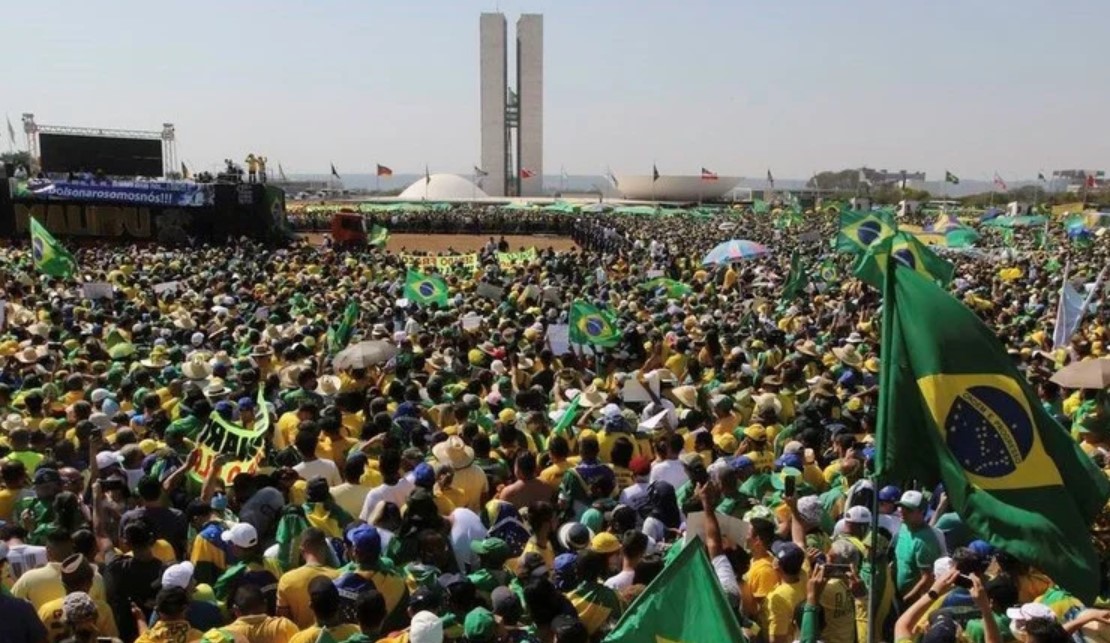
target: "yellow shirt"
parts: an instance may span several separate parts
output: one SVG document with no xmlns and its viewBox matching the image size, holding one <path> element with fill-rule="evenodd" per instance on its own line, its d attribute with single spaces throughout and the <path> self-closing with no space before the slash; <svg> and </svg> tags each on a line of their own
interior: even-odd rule
<svg viewBox="0 0 1110 643">
<path fill-rule="evenodd" d="M 533 552 L 538 554 L 543 557 L 546 567 L 550 570 L 554 570 L 554 558 L 555 556 L 553 550 L 550 546 L 542 547 L 535 543 L 534 539 L 530 538 L 523 549 L 522 556 L 528 553 Z"/>
<path fill-rule="evenodd" d="M 465 492 L 455 487 L 453 483 L 447 488 L 436 487 L 435 494 L 437 501 L 437 507 L 440 506 L 438 498 L 442 497 L 450 502 L 453 508 L 457 508 L 464 505 L 466 498 Z"/>
<path fill-rule="evenodd" d="M 352 636 L 361 632 L 360 626 L 348 623 L 344 623 L 333 627 L 324 628 L 314 625 L 302 631 L 290 639 L 290 643 L 315 643 L 322 632 L 326 631 L 335 641 L 343 641 Z"/>
<path fill-rule="evenodd" d="M 311 581 L 319 576 L 325 576 L 333 580 L 340 574 L 337 570 L 324 566 L 306 564 L 288 571 L 281 575 L 278 583 L 276 604 L 279 610 L 283 608 L 288 609 L 289 619 L 302 629 L 311 626 L 315 623 L 315 616 L 309 605 L 308 586 Z"/>
<path fill-rule="evenodd" d="M 45 626 L 51 641 L 60 641 L 68 635 L 68 628 L 63 616 L 63 606 L 64 598 L 59 598 L 44 604 L 38 611 L 38 616 Z M 97 608 L 97 617 L 96 625 L 100 636 L 109 637 L 119 637 L 118 629 L 110 607 L 102 601 L 94 601 Z"/>
<path fill-rule="evenodd" d="M 772 637 L 790 634 L 795 609 L 798 604 L 805 600 L 806 594 L 806 580 L 803 574 L 798 581 L 791 583 L 781 582 L 767 595 L 767 599 L 763 607 L 764 619 L 767 624 L 767 637 Z"/>
<path fill-rule="evenodd" d="M 193 643 L 202 639 L 203 635 L 200 631 L 190 627 L 186 621 L 167 622 L 161 620 L 136 639 L 135 643 L 182 643 Z M 185 639 L 181 638 L 184 633 Z"/>
<path fill-rule="evenodd" d="M 553 487 L 558 488 L 563 478 L 564 473 L 571 468 L 572 465 L 566 461 L 554 463 L 546 468 L 540 473 L 539 478 L 541 481 Z"/>
<path fill-rule="evenodd" d="M 488 481 L 484 472 L 474 464 L 462 469 L 455 470 L 452 482 L 452 486 L 462 491 L 464 501 L 460 506 L 464 506 L 476 512 L 480 511 L 483 497 L 488 491 Z"/>
<path fill-rule="evenodd" d="M 66 593 L 61 578 L 61 563 L 55 562 L 49 562 L 46 566 L 27 571 L 16 581 L 11 590 L 12 596 L 30 601 L 37 611 L 52 600 L 64 598 Z M 94 600 L 103 602 L 106 598 L 103 578 L 99 572 L 95 572 L 93 583 L 89 593 Z"/>
<path fill-rule="evenodd" d="M 845 582 L 841 579 L 831 579 L 822 593 L 820 601 L 825 617 L 825 626 L 819 638 L 826 643 L 854 643 L 856 635 L 856 606 L 855 601 Z"/>
<path fill-rule="evenodd" d="M 289 643 L 299 630 L 296 624 L 284 617 L 272 617 L 264 614 L 258 615 L 243 616 L 220 629 L 226 630 L 234 634 L 242 636 L 251 643 Z M 216 630 L 211 630 L 204 635 L 206 640 L 222 641 L 226 638 Z"/>
<path fill-rule="evenodd" d="M 360 484 L 357 485 L 345 482 L 337 486 L 331 487 L 330 492 L 336 503 L 345 511 L 353 517 L 357 517 L 361 511 L 366 496 L 373 487 Z"/>
<path fill-rule="evenodd" d="M 775 588 L 778 583 L 778 573 L 773 567 L 771 554 L 766 554 L 759 558 L 754 558 L 751 562 L 749 570 L 745 576 L 740 590 L 749 598 L 757 601 L 766 598 Z M 760 611 L 760 626 L 765 629 L 767 627 L 765 610 Z"/>
<path fill-rule="evenodd" d="M 15 505 L 25 490 L 21 489 L 16 489 L 2 488 L 0 491 L 0 520 L 7 522 L 12 522 L 13 518 L 12 514 Z"/>
</svg>

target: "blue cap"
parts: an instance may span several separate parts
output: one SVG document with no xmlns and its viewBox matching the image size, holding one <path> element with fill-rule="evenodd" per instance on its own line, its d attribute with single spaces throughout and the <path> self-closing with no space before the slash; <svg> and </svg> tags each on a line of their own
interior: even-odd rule
<svg viewBox="0 0 1110 643">
<path fill-rule="evenodd" d="M 404 402 L 398 406 L 393 416 L 394 420 L 401 417 L 419 417 L 419 411 L 417 405 L 412 402 Z"/>
<path fill-rule="evenodd" d="M 368 555 L 372 554 L 375 555 L 380 554 L 381 548 L 381 538 L 379 532 L 375 527 L 368 525 L 362 525 L 352 530 L 348 533 L 348 537 L 354 548 L 360 554 Z"/>
<path fill-rule="evenodd" d="M 215 493 L 210 500 L 210 507 L 215 510 L 220 511 L 226 510 L 228 505 L 228 498 L 226 494 L 222 493 Z"/>
<path fill-rule="evenodd" d="M 982 559 L 987 560 L 994 556 L 995 548 L 986 541 L 977 539 L 968 544 L 968 549 L 974 552 L 982 558 Z"/>
<path fill-rule="evenodd" d="M 879 490 L 878 497 L 879 502 L 891 502 L 896 503 L 901 499 L 902 492 L 896 485 L 886 485 Z"/>
<path fill-rule="evenodd" d="M 805 466 L 803 457 L 797 453 L 788 453 L 780 457 L 775 463 L 776 469 L 791 468 L 801 471 Z"/>
<path fill-rule="evenodd" d="M 234 408 L 230 401 L 224 400 L 220 400 L 215 406 L 214 410 L 222 417 L 226 420 L 232 420 L 234 413 Z"/>
<path fill-rule="evenodd" d="M 554 560 L 554 569 L 556 573 L 563 574 L 574 569 L 578 558 L 576 554 L 570 553 L 565 553 L 557 556 Z"/>
<path fill-rule="evenodd" d="M 876 450 L 873 446 L 869 446 L 862 449 L 862 454 L 867 461 L 871 461 L 875 459 Z"/>
<path fill-rule="evenodd" d="M 250 397 L 241 397 L 237 402 L 238 407 L 241 409 L 253 409 L 257 408 L 255 401 Z"/>
<path fill-rule="evenodd" d="M 744 454 L 731 459 L 728 463 L 731 468 L 737 470 L 742 470 L 752 468 L 754 467 L 754 463 L 752 459 Z"/>
<path fill-rule="evenodd" d="M 435 473 L 433 467 L 426 462 L 422 462 L 413 469 L 414 480 L 417 486 L 428 487 L 435 485 Z"/>
</svg>

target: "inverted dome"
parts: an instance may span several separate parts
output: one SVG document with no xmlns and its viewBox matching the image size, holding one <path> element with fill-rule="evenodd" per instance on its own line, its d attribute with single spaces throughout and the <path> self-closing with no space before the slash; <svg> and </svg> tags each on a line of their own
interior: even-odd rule
<svg viewBox="0 0 1110 643">
<path fill-rule="evenodd" d="M 419 200 L 442 201 L 463 200 L 479 198 L 489 198 L 486 193 L 469 180 L 454 174 L 436 174 L 430 176 L 430 181 L 426 178 L 421 178 L 414 182 L 399 194 L 399 198 L 409 200 Z"/>
</svg>

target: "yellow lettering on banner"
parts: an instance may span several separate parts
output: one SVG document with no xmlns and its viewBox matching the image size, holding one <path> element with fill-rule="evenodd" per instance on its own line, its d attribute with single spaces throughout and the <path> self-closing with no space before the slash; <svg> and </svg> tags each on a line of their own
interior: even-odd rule
<svg viewBox="0 0 1110 643">
<path fill-rule="evenodd" d="M 255 474 L 262 456 L 262 450 L 251 460 L 243 461 L 234 461 L 225 463 L 221 470 L 220 477 L 224 482 L 230 484 L 239 473 Z M 201 443 L 197 447 L 201 450 L 201 456 L 197 466 L 190 471 L 190 476 L 202 483 L 214 464 L 217 452 L 208 445 Z"/>
<path fill-rule="evenodd" d="M 15 204 L 15 227 L 17 234 L 26 234 L 29 229 L 29 221 L 32 216 L 44 224 L 51 233 L 72 236 L 97 236 L 118 237 L 126 234 L 136 238 L 150 238 L 152 215 L 148 207 L 116 206 L 104 206 L 73 204 L 64 205 L 58 204 L 28 206 L 24 204 Z M 164 214 L 172 215 L 179 210 L 165 210 Z"/>
</svg>

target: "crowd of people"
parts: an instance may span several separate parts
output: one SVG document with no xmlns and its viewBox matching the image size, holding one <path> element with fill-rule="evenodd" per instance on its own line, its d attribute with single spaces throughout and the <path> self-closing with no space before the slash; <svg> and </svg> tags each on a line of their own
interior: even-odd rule
<svg viewBox="0 0 1110 643">
<path fill-rule="evenodd" d="M 398 257 L 373 248 L 267 247 L 250 242 L 198 247 L 98 245 L 76 250 L 80 280 L 113 284 L 112 298 L 86 300 L 80 282 L 37 274 L 28 243 L 0 247 L 0 421 L 0 642 L 114 641 L 296 643 L 322 641 L 586 642 L 602 640 L 687 540 L 707 549 L 718 582 L 748 639 L 767 643 L 896 641 L 1061 643 L 1074 636 L 1107 641 L 1110 613 L 1070 595 L 1039 570 L 977 537 L 929 480 L 875 480 L 871 477 L 879 368 L 881 293 L 851 277 L 852 256 L 832 252 L 837 217 L 819 211 L 783 227 L 768 215 L 725 213 L 701 218 L 555 214 L 580 246 L 570 253 L 540 249 L 534 262 L 503 267 L 492 237 L 477 267 L 445 272 L 449 306 L 420 306 L 403 295 L 407 268 Z M 947 255 L 957 270 L 951 290 L 995 330 L 1052 413 L 1101 467 L 1109 465 L 1110 431 L 1102 391 L 1064 391 L 1047 379 L 1058 367 L 1105 353 L 1106 311 L 1097 307 L 1065 346 L 1052 346 L 1055 306 L 1066 261 L 1073 279 L 1091 281 L 1109 258 L 1106 243 L 1072 248 L 1060 228 L 1048 247 L 1025 231 L 1005 240 L 986 230 L 976 253 Z M 609 310 L 622 336 L 615 347 L 561 347 L 548 336 L 579 299 Z M 350 342 L 388 341 L 397 351 L 384 362 L 336 367 L 334 331 L 352 301 L 359 311 Z M 736 236 L 761 242 L 770 255 L 719 266 L 703 266 L 701 257 L 717 243 Z M 794 251 L 811 267 L 804 295 L 781 296 Z M 685 284 L 683 292 L 643 287 L 653 274 Z M 1106 524 L 1073 538 L 1093 538 L 1107 554 Z M 471 210 L 438 215 L 490 227 Z M 385 225 L 420 231 L 419 224 L 401 214 Z M 482 296 L 481 282 L 503 288 L 499 300 Z"/>
</svg>

